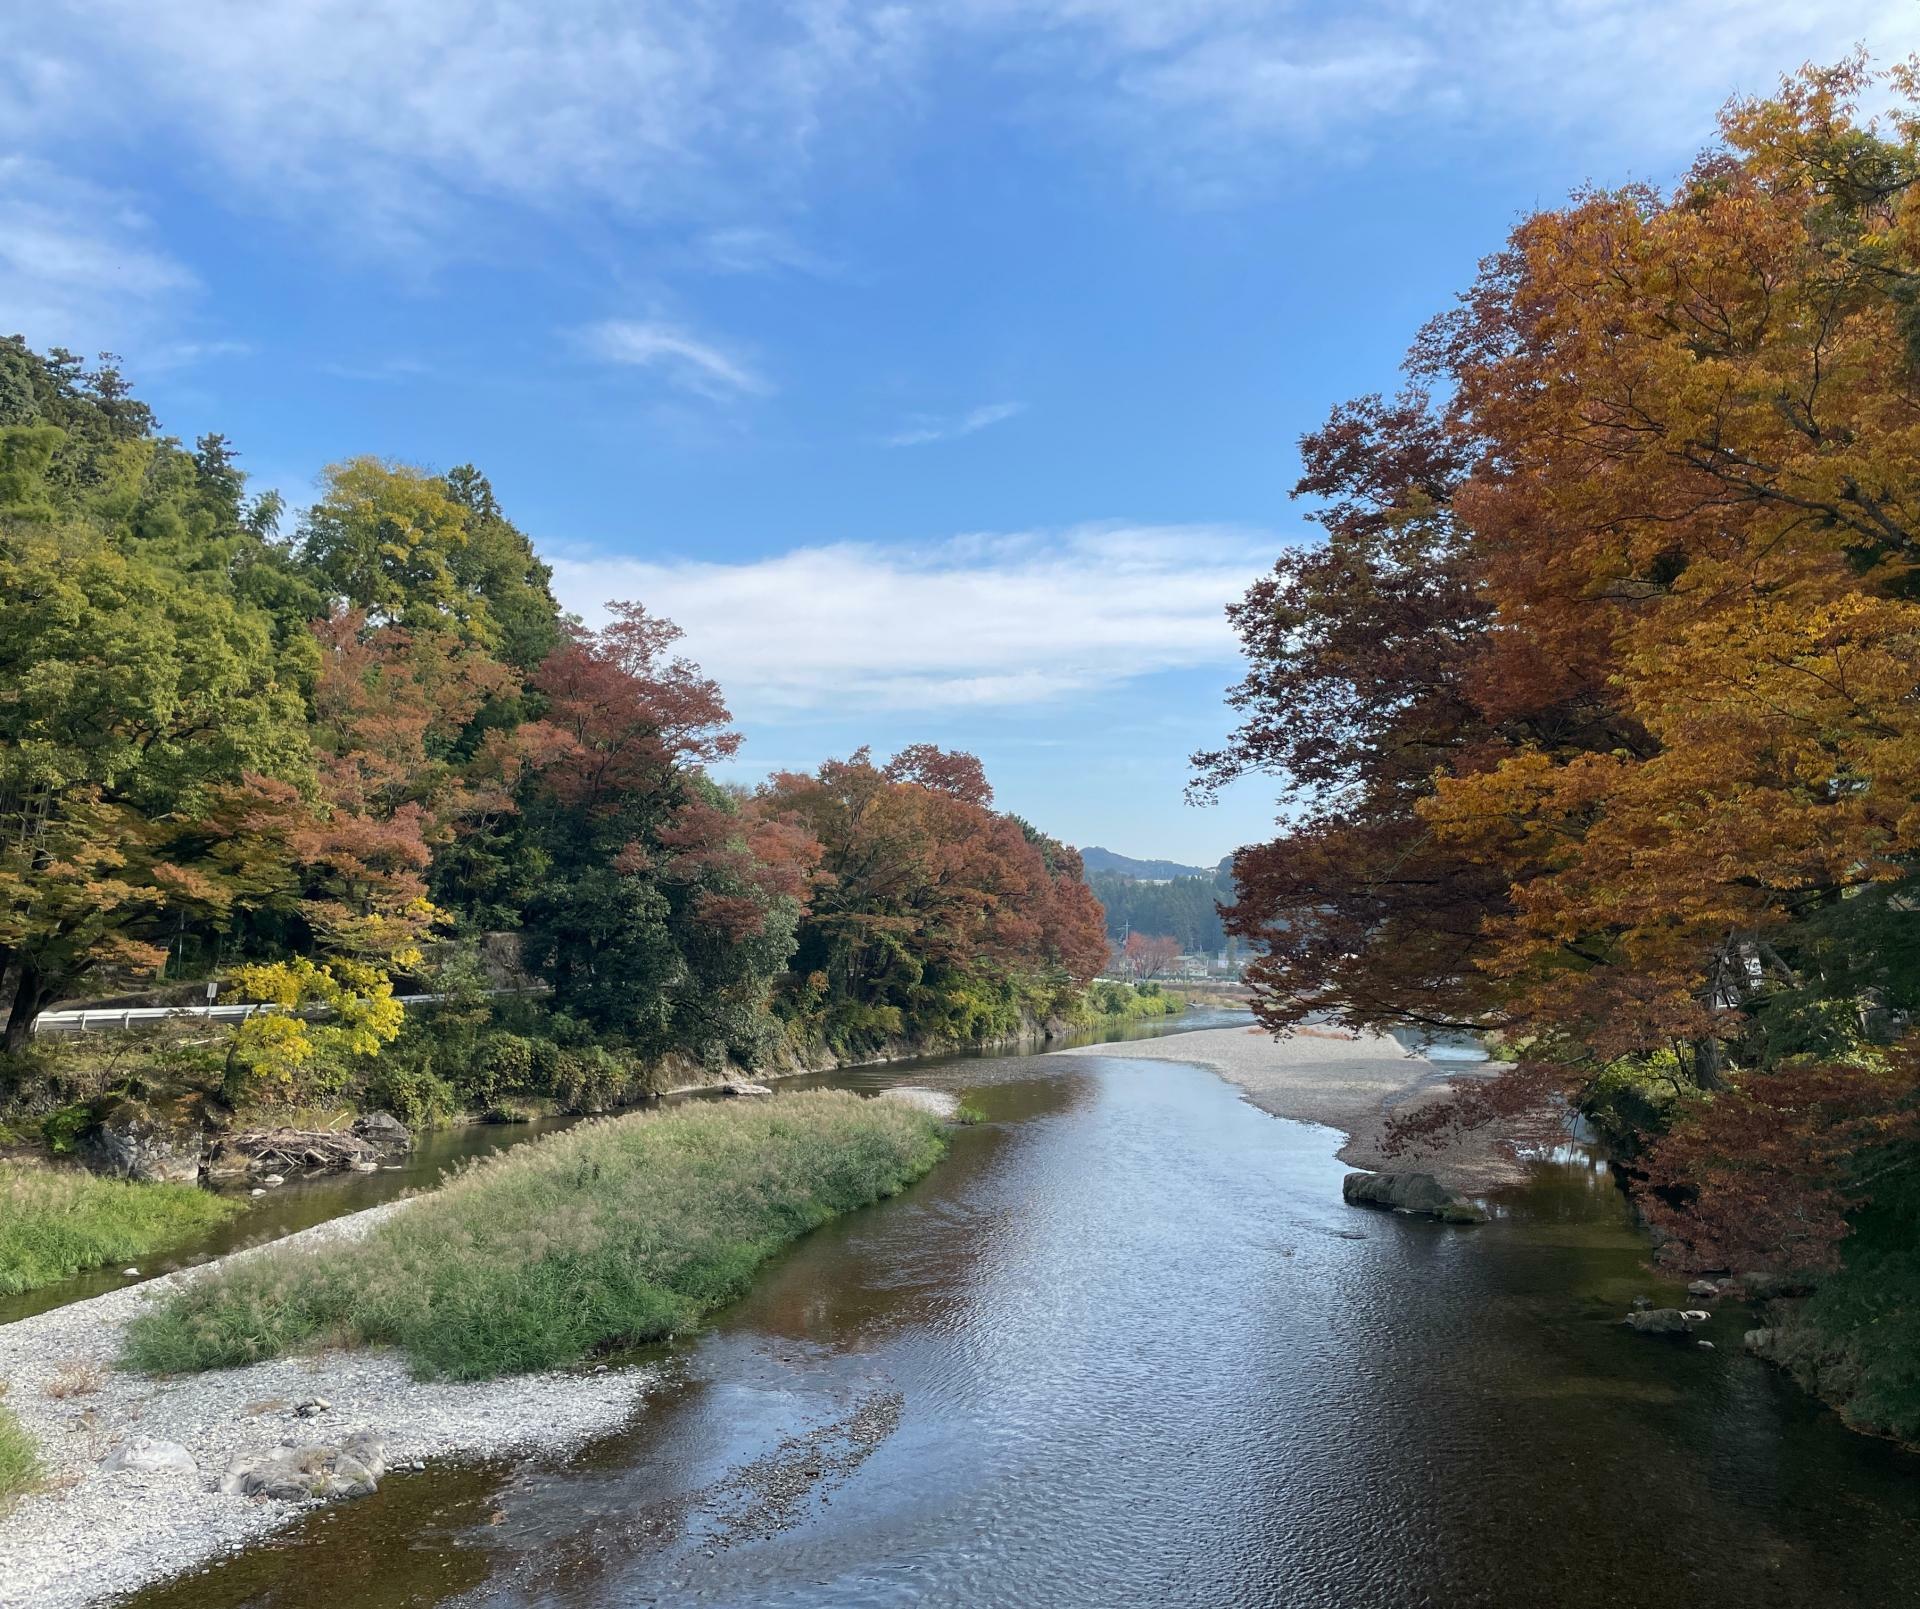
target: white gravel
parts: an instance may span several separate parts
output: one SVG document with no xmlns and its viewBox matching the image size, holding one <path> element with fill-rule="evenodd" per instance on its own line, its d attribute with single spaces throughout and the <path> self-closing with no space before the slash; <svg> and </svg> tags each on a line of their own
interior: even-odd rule
<svg viewBox="0 0 1920 1609">
<path fill-rule="evenodd" d="M 81 1609 L 252 1545 L 308 1506 L 221 1494 L 214 1488 L 235 1451 L 267 1451 L 284 1439 L 332 1442 L 364 1427 L 383 1435 L 391 1469 L 435 1459 L 560 1450 L 619 1428 L 655 1377 L 645 1369 L 521 1376 L 478 1384 L 415 1383 L 397 1354 L 341 1351 L 160 1381 L 113 1370 L 125 1326 L 146 1302 L 205 1272 L 196 1268 L 0 1326 L 0 1375 L 7 1405 L 39 1444 L 51 1479 L 0 1519 L 0 1604 L 10 1609 Z M 194 1454 L 201 1475 L 101 1471 L 98 1463 L 114 1446 L 137 1433 L 183 1444 Z M 274 1247 L 359 1237 L 405 1202 L 350 1215 L 276 1241 Z M 295 1417 L 294 1405 L 316 1397 L 328 1400 L 331 1410 L 310 1420 Z"/>
</svg>

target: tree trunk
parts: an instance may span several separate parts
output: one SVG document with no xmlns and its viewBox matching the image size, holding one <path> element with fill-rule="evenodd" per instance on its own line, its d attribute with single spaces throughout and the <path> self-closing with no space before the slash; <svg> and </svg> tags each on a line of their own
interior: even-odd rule
<svg viewBox="0 0 1920 1609">
<path fill-rule="evenodd" d="M 1719 1040 L 1710 1037 L 1693 1041 L 1693 1081 L 1698 1089 L 1708 1092 L 1716 1092 L 1728 1088 L 1723 1073 L 1723 1052 Z"/>
<path fill-rule="evenodd" d="M 0 1046 L 6 1053 L 16 1053 L 24 1049 L 31 1035 L 33 1023 L 51 991 L 31 956 L 22 956 L 19 977 Z"/>
</svg>

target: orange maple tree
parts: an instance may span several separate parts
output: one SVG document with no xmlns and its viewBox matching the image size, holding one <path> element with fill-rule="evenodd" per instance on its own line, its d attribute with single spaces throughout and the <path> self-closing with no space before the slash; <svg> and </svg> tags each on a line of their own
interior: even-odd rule
<svg viewBox="0 0 1920 1609">
<path fill-rule="evenodd" d="M 1241 852 L 1230 929 L 1268 947 L 1253 969 L 1262 1017 L 1280 1027 L 1322 1010 L 1356 1023 L 1418 1021 L 1498 1029 L 1570 1089 L 1618 1058 L 1663 1058 L 1689 1092 L 1741 1087 L 1722 1117 L 1769 1105 L 1752 1078 L 1844 1064 L 1855 1108 L 1898 1108 L 1905 1088 L 1865 1051 L 1899 1033 L 1920 992 L 1901 918 L 1913 909 L 1920 819 L 1920 130 L 1913 68 L 1887 74 L 1903 103 L 1875 124 L 1853 110 L 1876 77 L 1858 58 L 1726 109 L 1722 140 L 1667 194 L 1642 186 L 1588 193 L 1524 220 L 1453 309 L 1424 330 L 1409 360 L 1417 390 L 1348 404 L 1305 443 L 1305 478 L 1328 543 L 1286 556 L 1234 612 L 1251 668 L 1235 699 L 1244 722 L 1225 750 L 1198 757 L 1202 790 L 1254 770 L 1281 774 L 1300 806 L 1276 841 Z"/>
</svg>

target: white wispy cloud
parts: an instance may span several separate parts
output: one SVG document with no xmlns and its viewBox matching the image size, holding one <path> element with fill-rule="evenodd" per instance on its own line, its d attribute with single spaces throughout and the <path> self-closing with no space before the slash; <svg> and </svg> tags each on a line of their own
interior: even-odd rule
<svg viewBox="0 0 1920 1609">
<path fill-rule="evenodd" d="M 781 230 L 762 226 L 733 225 L 706 231 L 697 241 L 693 259 L 700 265 L 724 274 L 756 274 L 788 272 L 826 279 L 844 277 L 843 265 Z"/>
<path fill-rule="evenodd" d="M 635 599 L 685 628 L 687 651 L 721 682 L 737 712 L 768 715 L 823 709 L 921 709 L 1032 704 L 1168 670 L 1235 663 L 1237 647 L 1222 610 L 1277 553 L 1278 537 L 1220 526 L 1087 525 L 1062 532 L 975 536 L 927 548 L 850 544 L 805 548 L 738 564 L 572 554 L 554 560 L 555 587 L 564 605 L 595 621 L 609 599 Z"/>
<path fill-rule="evenodd" d="M 412 0 L 388 7 L 334 0 L 49 0 L 0 9 L 0 137 L 60 143 L 160 138 L 185 142 L 252 200 L 315 224 L 336 251 L 370 246 L 412 259 L 423 252 L 489 248 L 503 237 L 475 226 L 474 203 L 505 199 L 554 217 L 585 205 L 635 218 L 737 218 L 811 168 L 816 146 L 867 94 L 914 75 L 901 56 L 918 36 L 901 7 L 802 2 L 774 12 L 756 0 L 714 0 L 697 6 L 646 0 L 572 0 L 564 6 L 479 0 Z"/>
<path fill-rule="evenodd" d="M 582 346 L 592 355 L 608 363 L 660 371 L 672 384 L 715 400 L 771 393 L 773 385 L 743 360 L 683 328 L 662 321 L 610 319 L 587 327 L 577 333 Z"/>
<path fill-rule="evenodd" d="M 151 221 L 124 196 L 86 182 L 41 161 L 16 156 L 0 159 L 0 319 L 7 333 L 25 333 L 41 345 L 60 344 L 91 352 L 109 341 L 127 354 L 154 343 L 153 329 L 180 310 L 199 287 L 197 277 L 156 242 Z"/>
<path fill-rule="evenodd" d="M 1905 0 L 1489 0 L 1471 7 L 1402 0 L 1280 5 L 1264 0 L 808 0 L 771 10 L 759 1 L 576 0 L 564 8 L 489 0 L 417 0 L 386 8 L 335 0 L 46 0 L 0 9 L 0 139 L 46 156 L 101 142 L 178 142 L 253 201 L 321 221 L 335 249 L 489 250 L 507 236 L 473 225 L 478 205 L 505 200 L 549 217 L 578 212 L 678 221 L 718 268 L 816 270 L 821 259 L 775 230 L 737 223 L 809 192 L 823 169 L 876 160 L 899 132 L 956 94 L 1022 122 L 1064 121 L 1114 141 L 1128 160 L 1178 176 L 1198 194 L 1295 167 L 1301 155 L 1485 126 L 1527 137 L 1575 131 L 1603 163 L 1683 160 L 1729 92 L 1764 90 L 1802 59 L 1833 60 L 1863 39 L 1889 59 L 1920 44 L 1920 14 Z"/>
<path fill-rule="evenodd" d="M 403 355 L 373 359 L 367 362 L 329 361 L 320 365 L 321 371 L 332 378 L 369 384 L 394 384 L 421 377 L 431 372 L 423 360 Z"/>
<path fill-rule="evenodd" d="M 885 445 L 892 447 L 918 446 L 971 435 L 1024 412 L 1028 404 L 1017 401 L 1006 401 L 979 406 L 956 416 L 915 415 L 899 430 L 885 438 Z"/>
</svg>

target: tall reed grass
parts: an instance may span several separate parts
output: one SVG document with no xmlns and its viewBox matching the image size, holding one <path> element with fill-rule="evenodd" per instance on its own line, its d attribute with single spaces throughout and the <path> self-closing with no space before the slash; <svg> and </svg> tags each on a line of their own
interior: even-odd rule
<svg viewBox="0 0 1920 1609">
<path fill-rule="evenodd" d="M 6 1407 L 0 1403 L 0 1515 L 14 1499 L 38 1484 L 41 1472 L 40 1459 L 35 1445 Z"/>
<path fill-rule="evenodd" d="M 217 1225 L 239 1209 L 239 1204 L 188 1184 L 152 1184 L 102 1178 L 76 1170 L 0 1164 L 0 1296 L 28 1290 L 97 1266 L 135 1260 L 185 1241 Z"/>
<path fill-rule="evenodd" d="M 474 1379 L 564 1365 L 600 1349 L 664 1338 L 741 1293 L 757 1266 L 780 1247 L 835 1216 L 894 1194 L 935 1165 L 947 1143 L 939 1121 L 904 1105 L 820 1090 L 595 1122 L 483 1161 L 379 1226 L 363 1241 L 268 1252 L 201 1279 L 130 1327 L 123 1363 L 156 1374 L 230 1367 L 322 1345 L 398 1346 L 420 1377 Z"/>
</svg>

